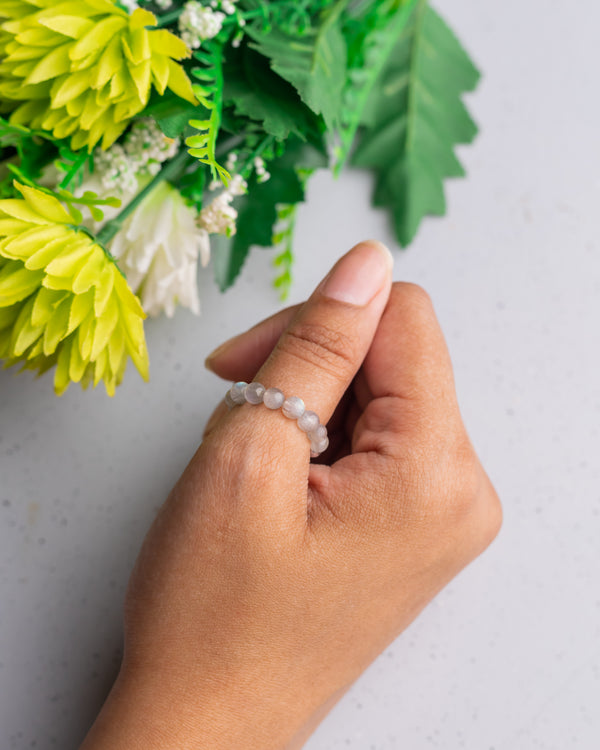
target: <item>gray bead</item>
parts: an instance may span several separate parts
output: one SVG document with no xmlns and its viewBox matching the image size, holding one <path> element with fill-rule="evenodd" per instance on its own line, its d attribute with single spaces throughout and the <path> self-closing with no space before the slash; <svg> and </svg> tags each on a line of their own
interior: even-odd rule
<svg viewBox="0 0 600 750">
<path fill-rule="evenodd" d="M 267 389 L 264 394 L 263 398 L 263 402 L 266 407 L 273 410 L 280 408 L 285 401 L 285 397 L 283 393 L 280 389 L 272 387 Z"/>
<path fill-rule="evenodd" d="M 317 414 L 313 411 L 307 410 L 298 418 L 297 423 L 300 429 L 305 432 L 309 433 L 313 431 L 318 427 L 319 423 L 319 418 Z"/>
<path fill-rule="evenodd" d="M 317 441 L 311 441 L 311 452 L 314 452 L 318 454 L 322 453 L 326 450 L 329 445 L 329 441 L 328 436 L 322 439 Z"/>
<path fill-rule="evenodd" d="M 262 403 L 264 394 L 266 389 L 262 384 L 255 382 L 251 382 L 247 387 L 245 391 L 245 398 L 248 403 L 253 404 L 258 404 Z"/>
<path fill-rule="evenodd" d="M 317 442 L 322 439 L 327 437 L 327 429 L 325 425 L 319 424 L 316 428 L 309 433 L 309 437 L 313 442 Z"/>
<path fill-rule="evenodd" d="M 305 411 L 305 405 L 302 399 L 296 396 L 292 396 L 285 399 L 282 406 L 282 412 L 287 418 L 298 419 Z"/>
<path fill-rule="evenodd" d="M 230 391 L 228 391 L 225 396 L 225 402 L 228 407 L 231 408 L 236 405 L 236 403 L 233 399 L 231 395 Z"/>
<path fill-rule="evenodd" d="M 245 403 L 245 392 L 248 385 L 247 383 L 243 381 L 238 382 L 234 383 L 230 390 L 231 400 L 236 404 L 241 404 Z"/>
</svg>

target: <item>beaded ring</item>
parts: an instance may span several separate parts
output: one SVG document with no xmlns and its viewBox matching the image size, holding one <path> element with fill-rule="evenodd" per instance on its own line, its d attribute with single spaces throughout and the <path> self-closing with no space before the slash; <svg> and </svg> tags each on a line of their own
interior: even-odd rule
<svg viewBox="0 0 600 750">
<path fill-rule="evenodd" d="M 305 405 L 302 399 L 296 396 L 286 397 L 280 389 L 272 387 L 267 389 L 264 385 L 257 382 L 248 383 L 241 381 L 233 384 L 225 396 L 225 401 L 229 408 L 245 403 L 256 405 L 263 403 L 268 409 L 275 410 L 281 408 L 282 413 L 289 419 L 295 419 L 299 428 L 306 433 L 310 441 L 311 457 L 316 457 L 327 449 L 329 442 L 326 426 L 321 424 L 318 416 L 315 412 L 305 409 Z"/>
</svg>

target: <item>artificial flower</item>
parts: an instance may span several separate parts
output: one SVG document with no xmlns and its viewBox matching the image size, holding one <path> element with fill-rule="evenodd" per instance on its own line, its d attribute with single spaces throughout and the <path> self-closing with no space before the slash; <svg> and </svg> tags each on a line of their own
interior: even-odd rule
<svg viewBox="0 0 600 750">
<path fill-rule="evenodd" d="M 147 117 L 136 121 L 126 135 L 122 143 L 115 143 L 108 150 L 96 149 L 94 156 L 94 174 L 98 179 L 92 189 L 98 193 L 98 185 L 106 195 L 115 195 L 128 200 L 134 196 L 138 189 L 139 179 L 148 175 L 155 176 L 160 170 L 162 164 L 176 155 L 180 140 L 167 138 L 153 121 Z M 89 172 L 86 176 L 86 181 L 90 180 Z"/>
<path fill-rule="evenodd" d="M 76 150 L 86 146 L 90 150 L 101 140 L 105 150 L 122 134 L 133 117 L 141 112 L 148 103 L 152 86 L 162 95 L 168 88 L 181 98 L 196 102 L 189 79 L 177 61 L 189 56 L 189 50 L 183 41 L 167 30 L 147 28 L 156 25 L 156 17 L 148 11 L 138 8 L 130 15 L 112 0 L 83 0 L 59 2 L 55 0 L 4 0 L 0 5 L 0 19 L 7 19 L 1 24 L 0 43 L 0 95 L 2 110 L 11 112 L 10 122 L 49 131 L 57 138 L 71 138 L 71 147 Z"/>
<path fill-rule="evenodd" d="M 173 315 L 177 304 L 184 306 L 198 314 L 200 309 L 197 284 L 198 256 L 205 267 L 210 257 L 210 245 L 207 231 L 196 224 L 196 211 L 188 206 L 178 190 L 164 181 L 148 194 L 125 221 L 122 227 L 112 240 L 110 246 L 111 253 L 117 258 L 133 290 L 138 293 L 147 314 L 154 316 L 164 311 L 169 318 Z"/>
<path fill-rule="evenodd" d="M 214 10 L 209 6 L 204 5 L 196 0 L 190 0 L 185 6 L 178 22 L 181 37 L 186 44 L 193 49 L 198 49 L 201 45 L 202 41 L 215 37 L 222 28 L 223 22 L 226 17 L 224 13 Z"/>
<path fill-rule="evenodd" d="M 123 377 L 129 356 L 144 379 L 148 379 L 148 359 L 143 327 L 144 311 L 114 262 L 89 234 L 76 226 L 78 217 L 55 197 L 38 189 L 14 183 L 22 198 L 0 200 L 0 356 L 8 365 L 22 363 L 24 368 L 38 370 L 41 374 L 56 364 L 54 384 L 57 394 L 63 393 L 71 382 L 81 382 L 85 388 L 91 381 L 96 385 L 103 379 L 108 394 L 112 395 Z"/>
</svg>

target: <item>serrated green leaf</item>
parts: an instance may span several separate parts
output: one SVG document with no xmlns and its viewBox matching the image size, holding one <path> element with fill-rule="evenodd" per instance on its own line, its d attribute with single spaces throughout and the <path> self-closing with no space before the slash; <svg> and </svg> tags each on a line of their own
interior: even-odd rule
<svg viewBox="0 0 600 750">
<path fill-rule="evenodd" d="M 279 139 L 286 139 L 291 132 L 305 141 L 307 132 L 318 129 L 318 119 L 314 114 L 301 100 L 295 88 L 272 70 L 264 56 L 244 45 L 236 55 L 229 55 L 227 64 L 224 68 L 224 102 L 233 104 L 236 113 L 261 123 L 265 132 Z"/>
<path fill-rule="evenodd" d="M 273 228 L 278 218 L 277 204 L 295 204 L 304 200 L 303 180 L 298 176 L 297 166 L 308 161 L 319 162 L 319 153 L 313 153 L 315 149 L 295 138 L 290 138 L 285 153 L 268 164 L 268 170 L 271 176 L 267 182 L 258 183 L 254 178 L 250 183 L 248 193 L 238 197 L 233 204 L 238 211 L 237 228 L 236 234 L 228 241 L 219 238 L 212 254 L 215 279 L 220 289 L 224 291 L 233 284 L 241 269 L 250 249 L 254 245 L 272 247 Z M 321 154 L 321 166 L 323 158 Z"/>
<path fill-rule="evenodd" d="M 246 32 L 253 40 L 250 46 L 269 59 L 272 68 L 276 73 L 295 87 L 304 103 L 315 113 L 322 115 L 329 129 L 334 130 L 338 124 L 342 100 L 342 93 L 346 77 L 347 49 L 340 18 L 340 12 L 346 4 L 343 0 L 322 14 L 317 25 L 303 36 L 290 34 L 274 25 L 268 32 L 249 27 Z"/>
<path fill-rule="evenodd" d="M 338 136 L 339 143 L 336 154 L 335 175 L 339 175 L 349 156 L 371 92 L 379 79 L 392 50 L 397 43 L 416 5 L 419 0 L 367 0 L 367 2 L 350 7 L 344 25 L 344 31 L 348 44 L 348 75 L 344 89 Z"/>
<path fill-rule="evenodd" d="M 454 152 L 455 144 L 472 142 L 477 129 L 460 98 L 463 93 L 473 89 L 479 77 L 479 73 L 457 39 L 437 13 L 428 6 L 426 0 L 419 0 L 411 19 L 393 51 L 365 110 L 363 121 L 366 127 L 352 161 L 355 166 L 374 168 L 377 176 L 374 198 L 375 205 L 386 206 L 392 211 L 398 241 L 405 247 L 412 241 L 425 214 L 442 215 L 445 211 L 443 180 L 448 177 L 462 176 L 464 171 Z"/>
</svg>

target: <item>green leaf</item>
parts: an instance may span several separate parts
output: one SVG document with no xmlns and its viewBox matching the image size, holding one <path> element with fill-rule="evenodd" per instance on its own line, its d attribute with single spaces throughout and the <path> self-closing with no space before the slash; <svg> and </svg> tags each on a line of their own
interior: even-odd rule
<svg viewBox="0 0 600 750">
<path fill-rule="evenodd" d="M 287 205 L 283 204 L 277 208 L 277 219 L 271 244 L 279 249 L 273 261 L 273 265 L 277 270 L 277 274 L 273 281 L 273 286 L 279 290 L 280 301 L 285 301 L 288 297 L 292 281 L 292 271 L 294 260 L 293 243 L 297 208 L 297 204 Z"/>
<path fill-rule="evenodd" d="M 38 130 L 32 130 L 20 125 L 15 125 L 0 117 L 0 157 L 4 159 L 7 155 L 1 152 L 6 148 L 14 148 L 19 158 L 20 171 L 31 180 L 35 180 L 40 177 L 43 169 L 55 158 L 59 143 L 51 134 Z"/>
<path fill-rule="evenodd" d="M 271 69 L 266 58 L 244 44 L 236 55 L 228 55 L 227 63 L 224 67 L 224 102 L 233 104 L 236 114 L 245 116 L 262 124 L 265 132 L 279 139 L 286 139 L 291 132 L 304 140 L 308 131 L 315 131 L 318 127 L 318 122 L 313 112 L 303 103 L 294 87 Z"/>
<path fill-rule="evenodd" d="M 223 47 L 215 42 L 205 44 L 203 49 L 192 54 L 194 58 L 205 67 L 192 69 L 192 75 L 198 80 L 202 80 L 202 84 L 194 83 L 192 87 L 196 97 L 205 110 L 205 119 L 201 120 L 193 119 L 188 122 L 190 126 L 198 130 L 199 134 L 189 136 L 186 140 L 186 144 L 190 146 L 189 153 L 201 162 L 209 166 L 214 179 L 218 176 L 226 186 L 230 178 L 229 174 L 216 160 L 216 146 L 221 124 L 222 101 L 224 84 L 223 77 Z"/>
<path fill-rule="evenodd" d="M 380 77 L 392 50 L 397 43 L 416 5 L 419 0 L 367 0 L 366 3 L 349 9 L 348 17 L 344 19 L 344 33 L 348 43 L 348 73 L 344 90 L 336 150 L 335 176 L 339 175 L 349 156 L 370 95 Z"/>
<path fill-rule="evenodd" d="M 260 183 L 253 179 L 249 183 L 248 193 L 237 198 L 233 205 L 238 210 L 237 229 L 236 234 L 228 240 L 219 236 L 213 258 L 215 279 L 220 289 L 224 291 L 234 283 L 252 246 L 257 245 L 270 248 L 272 244 L 273 228 L 278 218 L 277 204 L 295 204 L 304 200 L 303 180 L 298 174 L 298 167 L 311 163 L 321 165 L 326 164 L 325 157 L 312 147 L 292 137 L 288 142 L 288 147 L 282 156 L 268 163 L 267 167 L 271 176 L 268 181 Z M 212 235 L 211 242 L 216 238 Z"/>
<path fill-rule="evenodd" d="M 420 0 L 392 54 L 365 110 L 363 121 L 366 127 L 352 161 L 355 166 L 374 168 L 377 178 L 374 199 L 375 205 L 388 207 L 392 213 L 398 240 L 404 247 L 412 241 L 425 215 L 444 215 L 446 208 L 443 186 L 443 178 L 461 176 L 465 173 L 454 153 L 455 144 L 472 142 L 477 129 L 461 100 L 462 93 L 473 89 L 479 78 L 479 73 L 457 39 L 437 13 L 427 6 L 426 0 Z"/>
<path fill-rule="evenodd" d="M 301 37 L 290 34 L 275 26 L 267 32 L 250 27 L 246 32 L 254 41 L 250 46 L 269 59 L 272 69 L 279 75 L 294 86 L 307 106 L 314 112 L 322 115 L 328 128 L 334 130 L 338 122 L 342 101 L 342 92 L 346 78 L 347 49 L 340 18 L 340 14 L 348 0 L 343 0 L 322 13 L 317 25 Z"/>
</svg>

